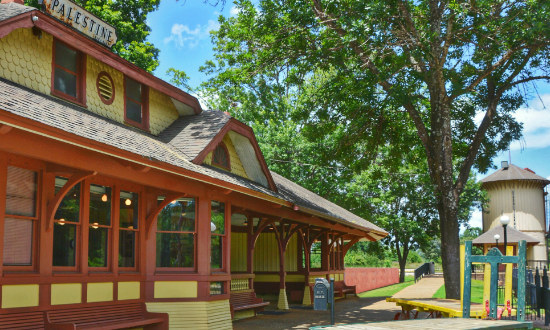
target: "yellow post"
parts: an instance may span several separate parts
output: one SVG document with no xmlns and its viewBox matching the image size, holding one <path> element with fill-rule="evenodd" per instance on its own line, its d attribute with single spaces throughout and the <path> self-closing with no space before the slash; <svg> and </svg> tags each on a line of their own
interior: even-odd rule
<svg viewBox="0 0 550 330">
<path fill-rule="evenodd" d="M 513 264 L 511 263 L 507 263 L 506 265 L 505 278 L 505 296 L 504 305 L 506 312 L 505 310 L 506 315 L 508 314 L 507 309 L 506 311 L 507 305 L 507 301 L 512 301 L 512 274 Z M 513 256 L 513 246 L 507 246 L 506 255 L 509 256 Z"/>
<path fill-rule="evenodd" d="M 465 245 L 461 243 L 460 248 L 460 296 L 461 312 L 463 309 L 463 305 L 464 285 L 464 276 L 465 252 Z"/>
<path fill-rule="evenodd" d="M 486 263 L 484 266 L 484 279 L 483 300 L 483 306 L 484 314 L 483 312 L 484 317 L 486 317 L 485 304 L 485 302 L 490 300 L 490 286 L 491 272 L 491 268 L 490 264 Z M 484 255 L 486 255 L 488 251 L 488 246 L 484 244 Z"/>
</svg>

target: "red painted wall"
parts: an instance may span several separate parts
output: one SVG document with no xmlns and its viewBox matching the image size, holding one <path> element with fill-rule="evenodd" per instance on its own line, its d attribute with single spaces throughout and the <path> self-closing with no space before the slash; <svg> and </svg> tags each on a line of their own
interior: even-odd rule
<svg viewBox="0 0 550 330">
<path fill-rule="evenodd" d="M 399 282 L 399 268 L 345 268 L 344 278 L 345 284 L 351 286 L 355 285 L 357 293 L 363 292 L 369 290 L 394 284 Z"/>
</svg>

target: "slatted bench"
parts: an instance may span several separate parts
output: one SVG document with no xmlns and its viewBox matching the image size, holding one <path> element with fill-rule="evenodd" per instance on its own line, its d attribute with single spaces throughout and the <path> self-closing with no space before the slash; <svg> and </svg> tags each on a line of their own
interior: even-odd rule
<svg viewBox="0 0 550 330">
<path fill-rule="evenodd" d="M 31 329 L 44 329 L 44 319 L 42 311 L 37 311 L 35 312 L 9 313 L 4 314 L 0 314 L 0 329 L 12 329 L 16 330 Z"/>
<path fill-rule="evenodd" d="M 352 286 L 344 285 L 346 284 L 342 281 L 340 282 L 335 282 L 335 296 L 337 295 L 340 297 L 344 297 L 348 294 L 352 294 L 356 295 L 356 286 Z"/>
<path fill-rule="evenodd" d="M 230 295 L 230 306 L 232 319 L 234 316 L 234 312 L 240 310 L 253 309 L 256 315 L 257 311 L 263 310 L 265 306 L 269 305 L 269 302 L 264 302 L 263 299 L 257 297 L 253 291 L 244 291 L 240 292 L 232 292 Z"/>
<path fill-rule="evenodd" d="M 128 304 L 107 305 L 75 308 L 48 311 L 44 313 L 45 330 L 86 329 L 122 329 L 136 327 L 142 327 L 145 329 L 163 330 L 168 329 L 168 314 L 164 313 L 155 313 L 147 312 L 144 303 L 132 303 Z"/>
</svg>

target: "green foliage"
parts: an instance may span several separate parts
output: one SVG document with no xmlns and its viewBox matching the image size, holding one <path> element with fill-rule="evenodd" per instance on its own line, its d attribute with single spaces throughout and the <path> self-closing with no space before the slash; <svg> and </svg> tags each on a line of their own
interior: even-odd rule
<svg viewBox="0 0 550 330">
<path fill-rule="evenodd" d="M 471 302 L 474 303 L 478 303 L 482 304 L 483 302 L 483 289 L 484 291 L 483 281 L 477 280 L 472 280 L 471 294 L 472 294 L 471 298 Z M 439 299 L 444 299 L 446 296 L 445 286 L 443 284 L 434 294 L 432 298 Z"/>
<path fill-rule="evenodd" d="M 103 0 L 72 0 L 76 3 L 92 13 L 94 15 L 115 27 L 117 33 L 118 41 L 112 48 L 113 52 L 119 55 L 123 58 L 135 64 L 146 71 L 151 72 L 159 65 L 158 56 L 160 51 L 155 46 L 146 40 L 151 30 L 146 21 L 147 15 L 158 8 L 161 0 L 127 0 L 123 1 Z M 39 8 L 38 0 L 26 0 L 24 4 Z"/>
<path fill-rule="evenodd" d="M 313 182 L 322 185 L 315 191 L 339 203 L 343 188 L 338 183 L 346 182 L 366 169 L 382 155 L 410 171 L 414 168 L 424 168 L 429 180 L 421 178 L 423 193 L 434 198 L 431 202 L 439 220 L 439 229 L 443 239 L 441 249 L 451 296 L 458 296 L 458 223 L 468 214 L 472 199 L 466 191 L 473 167 L 483 172 L 492 166 L 491 159 L 521 135 L 521 125 L 514 120 L 513 113 L 530 93 L 528 81 L 549 78 L 550 26 L 546 24 L 550 9 L 549 1 L 514 1 L 440 2 L 436 7 L 429 1 L 377 2 L 312 0 L 307 2 L 280 0 L 261 0 L 257 6 L 251 0 L 240 0 L 235 2 L 240 12 L 234 17 L 220 19 L 220 30 L 214 34 L 215 60 L 207 62 L 202 70 L 213 77 L 203 88 L 214 106 L 256 126 L 264 144 L 283 142 L 281 146 L 267 147 L 268 163 L 277 164 L 275 170 L 311 189 Z M 412 163 L 405 157 L 411 150 L 419 160 Z M 385 212 L 388 223 L 400 215 Z M 262 129 L 275 124 L 277 132 Z"/>
</svg>

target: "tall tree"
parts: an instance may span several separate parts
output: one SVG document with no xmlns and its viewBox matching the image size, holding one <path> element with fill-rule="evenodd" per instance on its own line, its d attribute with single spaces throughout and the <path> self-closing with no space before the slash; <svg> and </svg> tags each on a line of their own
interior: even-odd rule
<svg viewBox="0 0 550 330">
<path fill-rule="evenodd" d="M 72 0 L 76 3 L 116 28 L 118 38 L 117 43 L 113 45 L 112 50 L 123 58 L 135 64 L 146 71 L 151 72 L 159 65 L 158 56 L 160 51 L 155 46 L 146 40 L 151 30 L 146 21 L 148 14 L 156 10 L 160 4 L 160 0 L 127 0 L 123 1 L 103 0 Z M 25 4 L 39 8 L 38 0 L 25 0 Z"/>
<path fill-rule="evenodd" d="M 459 204 L 473 166 L 484 173 L 492 164 L 491 159 L 496 153 L 507 148 L 511 140 L 520 138 L 521 126 L 513 118 L 513 113 L 530 93 L 529 82 L 542 79 L 549 80 L 550 27 L 547 23 L 550 13 L 550 2 L 542 0 L 419 1 L 407 0 L 376 1 L 330 0 L 291 1 L 285 0 L 261 0 L 257 8 L 250 0 L 238 0 L 240 12 L 236 17 L 221 19 L 221 28 L 214 37 L 216 44 L 216 62 L 209 63 L 209 70 L 223 77 L 234 76 L 233 84 L 267 72 L 283 72 L 283 79 L 291 81 L 298 90 L 304 81 L 322 72 L 330 74 L 310 96 L 310 107 L 304 107 L 302 117 L 312 128 L 313 134 L 322 134 L 331 123 L 346 124 L 339 145 L 346 146 L 364 139 L 367 154 L 377 154 L 374 145 L 387 143 L 386 135 L 399 136 L 399 125 L 393 127 L 396 118 L 406 116 L 406 120 L 414 126 L 417 140 L 422 146 L 436 202 L 440 225 L 442 258 L 447 298 L 459 298 Z"/>
</svg>

